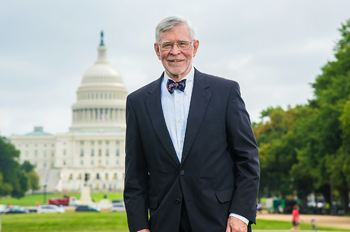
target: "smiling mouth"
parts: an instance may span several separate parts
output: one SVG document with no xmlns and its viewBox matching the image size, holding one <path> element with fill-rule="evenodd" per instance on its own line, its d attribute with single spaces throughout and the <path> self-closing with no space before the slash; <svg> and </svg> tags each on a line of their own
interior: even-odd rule
<svg viewBox="0 0 350 232">
<path fill-rule="evenodd" d="M 170 62 L 180 62 L 184 60 L 182 60 L 167 60 Z"/>
</svg>

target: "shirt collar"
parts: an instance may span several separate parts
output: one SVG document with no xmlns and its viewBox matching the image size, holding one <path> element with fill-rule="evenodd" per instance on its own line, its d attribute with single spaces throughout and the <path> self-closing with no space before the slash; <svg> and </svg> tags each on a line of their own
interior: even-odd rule
<svg viewBox="0 0 350 232">
<path fill-rule="evenodd" d="M 192 92 L 194 77 L 194 69 L 192 65 L 190 71 L 185 77 L 180 80 L 182 80 L 186 79 L 186 87 L 184 93 L 186 95 L 191 94 Z M 174 80 L 173 79 L 169 77 L 165 71 L 164 70 L 164 74 L 162 82 L 161 95 L 170 97 L 172 96 L 168 91 L 166 85 L 168 79 Z"/>
</svg>

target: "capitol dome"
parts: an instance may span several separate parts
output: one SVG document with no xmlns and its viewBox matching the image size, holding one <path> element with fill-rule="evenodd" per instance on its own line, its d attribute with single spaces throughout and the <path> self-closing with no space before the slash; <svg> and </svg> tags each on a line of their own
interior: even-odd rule
<svg viewBox="0 0 350 232">
<path fill-rule="evenodd" d="M 106 54 L 106 48 L 103 41 L 103 31 L 101 34 L 101 42 L 98 48 L 98 58 L 94 65 L 91 67 L 84 73 L 81 84 L 77 91 L 77 102 L 72 106 L 73 114 L 73 123 L 69 130 L 78 132 L 91 131 L 114 131 L 119 129 L 125 129 L 125 107 L 127 92 L 120 72 L 107 61 Z"/>
</svg>

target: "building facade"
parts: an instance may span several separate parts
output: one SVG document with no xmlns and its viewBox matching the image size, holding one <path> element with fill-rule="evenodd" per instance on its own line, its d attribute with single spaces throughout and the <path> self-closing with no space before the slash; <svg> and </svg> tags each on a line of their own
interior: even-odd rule
<svg viewBox="0 0 350 232">
<path fill-rule="evenodd" d="M 123 189 L 125 154 L 125 108 L 127 92 L 121 74 L 106 60 L 106 48 L 103 42 L 103 34 L 101 34 L 101 42 L 98 48 L 98 58 L 94 65 L 87 70 L 83 76 L 81 84 L 77 91 L 77 101 L 72 107 L 72 124 L 67 133 L 53 135 L 43 131 L 43 127 L 35 127 L 33 132 L 23 135 L 12 135 L 10 140 L 20 152 L 19 162 L 22 163 L 27 160 L 36 166 L 40 179 L 41 186 L 46 185 L 48 191 L 68 191 L 80 189 L 86 178 L 89 185 L 94 189 L 102 190 Z"/>
</svg>

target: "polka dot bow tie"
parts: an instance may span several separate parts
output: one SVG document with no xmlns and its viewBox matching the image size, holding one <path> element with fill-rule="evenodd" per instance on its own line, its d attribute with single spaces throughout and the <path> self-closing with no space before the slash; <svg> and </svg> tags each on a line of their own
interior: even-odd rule
<svg viewBox="0 0 350 232">
<path fill-rule="evenodd" d="M 186 86 L 186 79 L 184 79 L 178 82 L 176 82 L 170 79 L 168 79 L 167 84 L 167 88 L 170 94 L 172 94 L 174 91 L 174 89 L 178 89 L 183 92 L 184 92 L 184 90 Z"/>
</svg>

